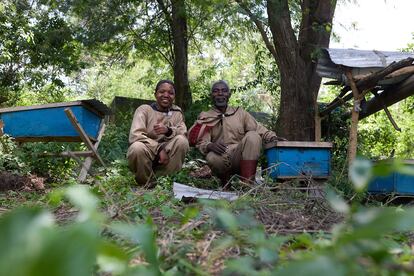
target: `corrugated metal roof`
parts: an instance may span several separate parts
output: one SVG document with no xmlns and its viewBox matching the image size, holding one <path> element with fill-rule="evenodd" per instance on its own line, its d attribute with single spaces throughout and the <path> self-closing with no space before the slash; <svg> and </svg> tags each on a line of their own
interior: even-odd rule
<svg viewBox="0 0 414 276">
<path fill-rule="evenodd" d="M 382 68 L 386 67 L 392 63 L 392 62 L 401 60 L 410 57 L 414 57 L 413 53 L 394 52 L 388 51 L 367 50 L 347 49 L 323 49 L 324 54 L 325 52 L 325 57 L 329 58 L 334 64 L 339 65 L 343 65 L 348 67 L 359 68 L 364 68 L 375 67 Z"/>
<path fill-rule="evenodd" d="M 344 49 L 322 49 L 322 53 L 318 60 L 316 72 L 322 77 L 334 79 L 346 84 L 346 78 L 343 73 L 342 66 L 351 67 L 353 76 L 360 75 L 364 75 L 376 72 L 386 67 L 395 61 L 399 61 L 410 57 L 414 57 L 414 53 L 408 53 L 384 51 L 370 50 Z"/>
</svg>

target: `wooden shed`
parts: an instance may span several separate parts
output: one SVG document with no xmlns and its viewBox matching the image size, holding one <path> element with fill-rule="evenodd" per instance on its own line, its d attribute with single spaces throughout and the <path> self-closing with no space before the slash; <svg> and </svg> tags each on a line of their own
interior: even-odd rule
<svg viewBox="0 0 414 276">
<path fill-rule="evenodd" d="M 316 137 L 320 138 L 320 122 L 322 118 L 328 115 L 335 109 L 353 99 L 353 106 L 350 113 L 351 117 L 351 126 L 349 144 L 348 157 L 349 163 L 356 157 L 357 133 L 357 127 L 358 121 L 383 109 L 396 130 L 399 130 L 397 123 L 394 121 L 388 109 L 389 106 L 414 94 L 414 54 L 410 53 L 369 50 L 345 49 L 322 49 L 317 66 L 317 72 L 321 77 L 334 79 L 324 84 L 343 86 L 337 97 L 322 110 L 320 110 L 316 119 Z"/>
</svg>

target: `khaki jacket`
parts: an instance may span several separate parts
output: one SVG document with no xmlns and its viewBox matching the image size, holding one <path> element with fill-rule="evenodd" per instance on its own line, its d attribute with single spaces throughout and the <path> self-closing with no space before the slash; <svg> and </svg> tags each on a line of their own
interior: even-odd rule
<svg viewBox="0 0 414 276">
<path fill-rule="evenodd" d="M 270 143 L 276 140 L 277 136 L 274 132 L 267 129 L 255 120 L 253 116 L 240 107 L 236 108 L 228 106 L 224 114 L 216 108 L 214 108 L 206 112 L 202 112 L 195 123 L 190 129 L 189 134 L 190 144 L 195 145 L 203 154 L 207 154 L 207 145 L 212 142 L 222 141 L 224 143 L 228 145 L 240 143 L 243 138 L 248 131 L 257 131 L 261 137 L 266 148 L 271 147 Z M 193 131 L 197 129 L 199 131 Z"/>
<path fill-rule="evenodd" d="M 155 155 L 157 153 L 159 148 L 162 144 L 167 142 L 177 135 L 186 135 L 187 129 L 184 121 L 184 117 L 181 109 L 177 106 L 173 105 L 169 112 L 161 112 L 156 110 L 155 106 L 145 105 L 141 105 L 136 109 L 131 126 L 129 137 L 129 144 L 139 141 L 147 145 Z M 154 126 L 161 122 L 172 130 L 171 136 L 159 135 L 154 133 Z"/>
</svg>

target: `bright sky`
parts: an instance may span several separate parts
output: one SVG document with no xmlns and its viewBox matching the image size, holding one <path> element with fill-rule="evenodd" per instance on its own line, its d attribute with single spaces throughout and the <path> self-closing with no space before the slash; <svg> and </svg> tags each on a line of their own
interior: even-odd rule
<svg viewBox="0 0 414 276">
<path fill-rule="evenodd" d="M 407 44 L 414 41 L 412 33 L 414 32 L 414 25 L 411 20 L 414 12 L 414 0 L 365 0 L 349 1 L 340 1 L 336 8 L 333 30 L 340 38 L 340 42 L 331 41 L 330 48 L 351 48 L 371 50 L 381 50 L 396 51 L 407 46 Z"/>
</svg>

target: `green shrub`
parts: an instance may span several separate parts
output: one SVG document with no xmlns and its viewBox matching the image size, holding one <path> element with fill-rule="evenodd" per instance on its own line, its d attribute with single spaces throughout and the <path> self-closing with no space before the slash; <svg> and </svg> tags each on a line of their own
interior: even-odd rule
<svg viewBox="0 0 414 276">
<path fill-rule="evenodd" d="M 0 171 L 7 171 L 23 175 L 29 173 L 30 169 L 24 161 L 22 157 L 23 155 L 21 151 L 17 146 L 13 139 L 7 135 L 2 135 L 4 136 L 0 136 Z"/>
</svg>

